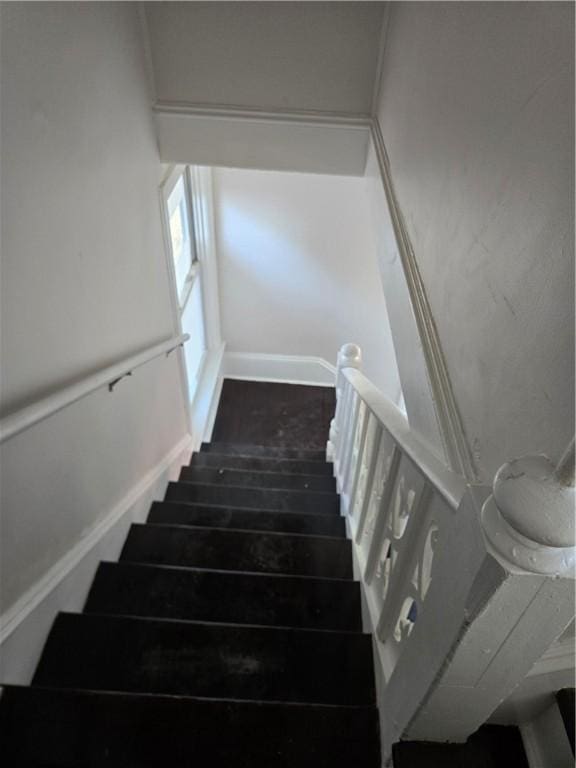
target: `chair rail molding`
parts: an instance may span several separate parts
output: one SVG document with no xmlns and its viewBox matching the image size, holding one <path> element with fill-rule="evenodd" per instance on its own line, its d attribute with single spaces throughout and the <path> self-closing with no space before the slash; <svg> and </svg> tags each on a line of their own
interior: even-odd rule
<svg viewBox="0 0 576 768">
<path fill-rule="evenodd" d="M 353 545 L 355 568 L 359 575 L 380 668 L 382 754 L 386 765 L 393 743 L 403 737 L 434 741 L 463 741 L 478 728 L 526 675 L 574 617 L 574 547 L 572 447 L 556 468 L 544 457 L 525 457 L 504 466 L 497 475 L 492 490 L 468 483 L 463 476 L 448 469 L 411 429 L 405 417 L 361 372 L 362 354 L 358 346 L 347 343 L 338 354 L 336 378 L 337 411 L 331 426 L 326 456 L 333 461 L 342 508 Z"/>
</svg>

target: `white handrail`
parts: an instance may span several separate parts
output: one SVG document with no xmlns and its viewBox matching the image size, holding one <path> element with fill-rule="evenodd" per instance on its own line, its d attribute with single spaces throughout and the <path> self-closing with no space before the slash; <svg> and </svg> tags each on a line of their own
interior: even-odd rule
<svg viewBox="0 0 576 768">
<path fill-rule="evenodd" d="M 131 375 L 133 371 L 165 353 L 166 355 L 182 345 L 190 338 L 189 333 L 172 337 L 122 361 L 101 370 L 76 383 L 62 389 L 50 395 L 8 415 L 0 421 L 0 444 L 95 391 L 107 385 L 111 392 L 115 386 L 123 377 Z"/>
<path fill-rule="evenodd" d="M 464 478 L 447 468 L 409 427 L 405 418 L 398 410 L 372 382 L 360 371 L 354 368 L 344 367 L 342 372 L 369 409 L 385 427 L 406 455 L 418 466 L 421 471 L 438 491 L 454 509 L 458 507 L 466 486 L 466 482 Z"/>
</svg>

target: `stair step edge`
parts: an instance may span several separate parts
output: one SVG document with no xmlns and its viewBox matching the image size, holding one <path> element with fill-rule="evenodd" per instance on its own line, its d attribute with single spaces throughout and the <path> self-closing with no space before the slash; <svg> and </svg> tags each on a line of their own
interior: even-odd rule
<svg viewBox="0 0 576 768">
<path fill-rule="evenodd" d="M 59 611 L 57 618 L 69 619 L 73 617 L 81 620 L 85 618 L 90 621 L 101 619 L 118 623 L 152 623 L 166 625 L 174 625 L 199 626 L 211 628 L 217 627 L 236 631 L 241 630 L 255 630 L 259 632 L 272 634 L 289 633 L 302 633 L 307 635 L 316 634 L 322 636 L 339 636 L 358 639 L 363 638 L 362 642 L 367 645 L 371 639 L 371 635 L 363 631 L 343 630 L 336 630 L 302 627 L 290 627 L 250 624 L 227 623 L 220 621 L 202 621 L 127 615 L 123 614 L 87 613 L 68 611 Z"/>
<path fill-rule="evenodd" d="M 101 564 L 111 565 L 120 567 L 141 568 L 167 570 L 187 571 L 207 573 L 216 573 L 233 578 L 239 575 L 244 575 L 252 577 L 257 577 L 265 579 L 291 579 L 306 582 L 318 582 L 339 584 L 340 588 L 344 584 L 353 584 L 359 587 L 359 582 L 354 580 L 335 576 L 331 577 L 316 575 L 253 571 L 234 571 L 215 568 L 205 568 L 197 566 L 186 566 L 152 563 L 126 560 L 114 561 L 101 560 Z"/>
<path fill-rule="evenodd" d="M 183 485 L 203 488 L 208 487 L 215 488 L 219 488 L 231 493 L 235 491 L 260 491 L 264 493 L 271 492 L 275 492 L 301 494 L 330 497 L 337 499 L 340 495 L 335 491 L 326 491 L 311 489 L 285 488 L 260 487 L 246 486 L 226 485 L 213 482 L 201 482 L 178 479 L 178 481 L 171 481 Z"/>
<path fill-rule="evenodd" d="M 313 534 L 267 530 L 262 531 L 251 529 L 234 528 L 213 526 L 200 526 L 192 524 L 179 523 L 147 522 L 145 523 L 132 523 L 130 527 L 138 527 L 171 528 L 188 530 L 193 529 L 205 531 L 218 531 L 228 533 L 238 533 L 259 536 L 274 536 L 286 538 L 309 539 L 319 539 L 352 543 L 349 539 L 342 537 L 319 534 Z"/>
</svg>

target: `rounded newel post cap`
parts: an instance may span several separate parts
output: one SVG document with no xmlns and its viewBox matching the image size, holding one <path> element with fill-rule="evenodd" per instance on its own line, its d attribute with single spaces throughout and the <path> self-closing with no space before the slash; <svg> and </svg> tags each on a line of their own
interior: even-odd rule
<svg viewBox="0 0 576 768">
<path fill-rule="evenodd" d="M 361 349 L 358 345 L 351 343 L 347 343 L 341 347 L 338 353 L 337 366 L 340 368 L 348 367 L 353 368 L 360 369 L 362 365 L 362 354 Z"/>
<path fill-rule="evenodd" d="M 573 486 L 563 485 L 558 479 L 555 467 L 549 459 L 542 455 L 522 457 L 504 464 L 497 473 L 494 481 L 493 494 L 501 514 L 509 525 L 527 538 L 538 543 L 555 547 L 565 547 L 574 546 L 575 526 L 575 490 Z"/>
<path fill-rule="evenodd" d="M 482 524 L 485 536 L 498 557 L 504 560 L 514 568 L 526 572 L 554 575 L 572 575 L 576 560 L 574 487 L 562 484 L 555 467 L 543 454 L 522 457 L 506 463 L 498 471 L 494 481 L 492 494 L 485 503 L 482 512 Z"/>
</svg>

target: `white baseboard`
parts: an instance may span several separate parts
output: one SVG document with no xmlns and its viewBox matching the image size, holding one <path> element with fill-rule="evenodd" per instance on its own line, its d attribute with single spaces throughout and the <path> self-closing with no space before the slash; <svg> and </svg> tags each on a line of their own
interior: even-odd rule
<svg viewBox="0 0 576 768">
<path fill-rule="evenodd" d="M 210 442 L 214 426 L 223 385 L 223 378 L 221 374 L 221 368 L 217 378 L 213 396 L 212 405 L 207 418 L 203 438 L 203 442 Z"/>
<path fill-rule="evenodd" d="M 225 343 L 216 350 L 210 351 L 207 355 L 191 408 L 192 430 L 193 438 L 192 451 L 198 450 L 202 441 L 209 441 L 216 416 L 222 385 L 222 373 L 225 350 Z"/>
<path fill-rule="evenodd" d="M 286 355 L 252 353 L 226 352 L 224 356 L 223 375 L 226 378 L 322 386 L 335 386 L 336 368 L 321 357 L 310 356 Z"/>
<path fill-rule="evenodd" d="M 82 609 L 99 562 L 103 560 L 115 560 L 119 555 L 130 523 L 146 520 L 151 502 L 162 498 L 169 480 L 176 477 L 182 464 L 188 460 L 191 449 L 191 435 L 186 435 L 158 464 L 145 474 L 142 478 L 104 518 L 7 611 L 0 618 L 0 680 L 6 684 L 29 684 L 52 623 L 59 611 L 78 611 Z"/>
</svg>

